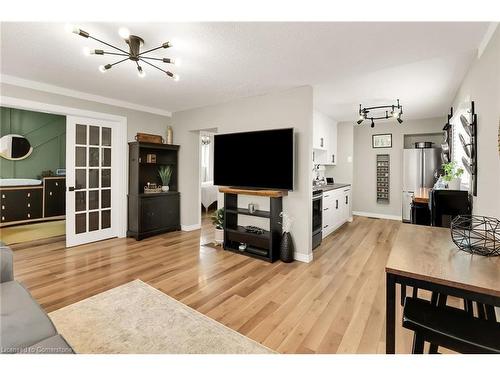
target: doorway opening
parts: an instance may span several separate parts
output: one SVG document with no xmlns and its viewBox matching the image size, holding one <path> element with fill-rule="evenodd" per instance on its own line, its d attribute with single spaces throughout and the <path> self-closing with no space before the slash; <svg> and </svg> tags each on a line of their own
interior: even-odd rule
<svg viewBox="0 0 500 375">
<path fill-rule="evenodd" d="M 213 235 L 213 227 L 211 218 L 215 213 L 218 207 L 218 187 L 214 185 L 213 173 L 214 171 L 214 162 L 213 158 L 214 152 L 214 136 L 217 130 L 213 129 L 200 131 L 199 137 L 200 153 L 200 163 L 199 167 L 200 175 L 201 227 L 202 231 L 202 241 L 209 242 Z"/>
<path fill-rule="evenodd" d="M 0 240 L 7 244 L 37 241 L 65 241 L 68 247 L 114 237 L 125 237 L 127 227 L 126 214 L 127 210 L 126 199 L 128 175 L 127 170 L 127 159 L 120 156 L 127 153 L 127 122 L 125 117 L 9 97 L 0 97 L 0 107 L 2 111 L 2 135 L 6 130 L 4 108 L 9 108 L 18 118 L 23 113 L 23 134 L 30 142 L 33 149 L 25 160 L 2 160 L 2 172 L 0 183 L 2 202 L 2 222 L 0 226 Z M 35 122 L 40 129 L 26 130 L 25 126 L 31 115 L 43 119 Z M 77 139 L 80 135 L 84 124 L 87 132 L 84 142 Z M 75 191 L 77 181 L 81 191 L 77 197 Z M 4 168 L 5 162 L 13 163 L 9 170 Z"/>
<path fill-rule="evenodd" d="M 66 158 L 66 116 L 62 115 L 15 108 L 8 106 L 1 106 L 0 148 L 1 164 L 0 178 L 1 208 L 0 239 L 4 244 L 9 245 L 48 239 L 61 240 L 65 234 L 65 180 Z"/>
</svg>

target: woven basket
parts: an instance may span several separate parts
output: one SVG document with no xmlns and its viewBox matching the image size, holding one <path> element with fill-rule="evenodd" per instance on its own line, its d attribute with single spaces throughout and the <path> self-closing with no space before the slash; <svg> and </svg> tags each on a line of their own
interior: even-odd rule
<svg viewBox="0 0 500 375">
<path fill-rule="evenodd" d="M 144 187 L 144 193 L 148 194 L 157 193 L 161 193 L 162 191 L 161 187 L 155 188 L 150 188 Z"/>
<path fill-rule="evenodd" d="M 452 239 L 459 249 L 473 254 L 477 254 L 485 256 L 496 256 L 500 255 L 500 220 L 490 217 L 470 215 L 459 215 L 452 220 L 451 227 L 451 233 Z"/>
</svg>

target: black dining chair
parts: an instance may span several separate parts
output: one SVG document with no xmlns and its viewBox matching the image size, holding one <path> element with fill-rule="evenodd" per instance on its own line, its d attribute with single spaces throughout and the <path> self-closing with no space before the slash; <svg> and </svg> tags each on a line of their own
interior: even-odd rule
<svg viewBox="0 0 500 375">
<path fill-rule="evenodd" d="M 500 354 L 500 323 L 492 320 L 482 319 L 473 316 L 467 311 L 444 305 L 439 305 L 439 297 L 437 305 L 432 305 L 427 301 L 416 298 L 406 297 L 403 313 L 403 327 L 414 331 L 412 354 L 424 354 L 424 343 L 428 341 L 432 345 L 443 347 L 462 353 L 487 354 L 491 353 Z"/>
</svg>

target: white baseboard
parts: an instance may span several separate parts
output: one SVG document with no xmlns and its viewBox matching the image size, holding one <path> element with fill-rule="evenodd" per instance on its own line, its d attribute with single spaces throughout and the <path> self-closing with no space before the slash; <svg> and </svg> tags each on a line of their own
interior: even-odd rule
<svg viewBox="0 0 500 375">
<path fill-rule="evenodd" d="M 310 262 L 313 260 L 313 256 L 312 253 L 310 254 L 295 253 L 294 255 L 294 259 L 298 261 L 309 263 Z"/>
<path fill-rule="evenodd" d="M 383 219 L 402 221 L 402 216 L 400 215 L 388 215 L 384 214 L 367 212 L 357 211 L 353 211 L 353 215 L 368 217 Z"/>
<path fill-rule="evenodd" d="M 195 224 L 191 225 L 181 225 L 181 230 L 184 231 L 192 231 L 201 229 L 201 225 L 199 224 Z"/>
</svg>

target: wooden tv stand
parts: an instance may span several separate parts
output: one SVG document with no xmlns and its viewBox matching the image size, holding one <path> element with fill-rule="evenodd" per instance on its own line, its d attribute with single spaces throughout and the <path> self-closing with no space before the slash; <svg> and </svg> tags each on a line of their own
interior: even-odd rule
<svg viewBox="0 0 500 375">
<path fill-rule="evenodd" d="M 287 195 L 287 191 L 275 190 L 254 190 L 237 188 L 223 187 L 218 190 L 224 194 L 224 249 L 228 251 L 245 255 L 270 262 L 273 262 L 279 259 L 280 245 L 282 234 L 282 224 L 280 216 L 283 209 L 282 198 Z M 238 225 L 238 215 L 242 215 L 266 218 L 270 219 L 270 230 L 260 234 L 246 232 L 243 226 Z M 248 208 L 238 208 L 238 195 L 249 195 L 269 197 L 270 201 L 270 211 L 259 210 L 250 213 Z M 240 243 L 247 243 L 247 248 L 243 251 L 239 250 Z"/>
</svg>

